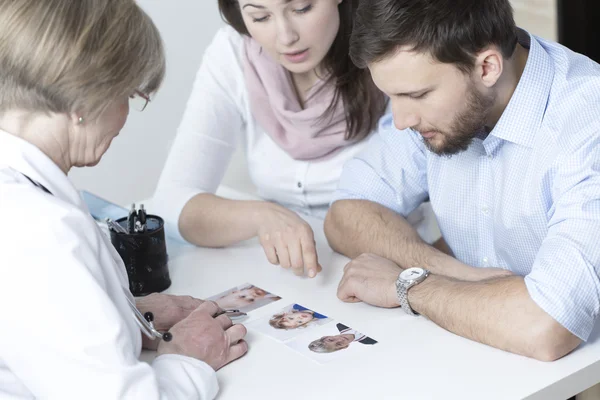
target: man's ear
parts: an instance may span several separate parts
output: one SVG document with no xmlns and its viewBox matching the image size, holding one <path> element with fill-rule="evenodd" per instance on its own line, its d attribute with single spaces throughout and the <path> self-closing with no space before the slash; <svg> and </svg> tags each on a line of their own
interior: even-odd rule
<svg viewBox="0 0 600 400">
<path fill-rule="evenodd" d="M 498 81 L 502 75 L 505 61 L 501 52 L 496 46 L 490 46 L 482 51 L 476 56 L 475 65 L 473 73 L 473 77 L 477 83 L 479 83 L 489 88 L 494 86 Z"/>
</svg>

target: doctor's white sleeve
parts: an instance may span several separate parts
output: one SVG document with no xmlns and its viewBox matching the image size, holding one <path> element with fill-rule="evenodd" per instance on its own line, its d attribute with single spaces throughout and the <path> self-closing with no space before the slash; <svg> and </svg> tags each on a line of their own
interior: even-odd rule
<svg viewBox="0 0 600 400">
<path fill-rule="evenodd" d="M 0 366 L 6 368 L 35 398 L 56 399 L 214 399 L 219 389 L 214 370 L 202 361 L 179 355 L 164 355 L 157 358 L 152 365 L 139 361 L 137 357 L 141 343 L 141 331 L 125 318 L 129 310 L 122 289 L 118 264 L 99 265 L 100 251 L 105 244 L 99 236 L 100 232 L 87 232 L 81 215 L 66 211 L 62 217 L 52 223 L 40 223 L 28 237 L 14 238 L 9 245 L 4 251 L 0 272 L 4 283 L 0 296 L 3 311 L 0 320 Z"/>
</svg>

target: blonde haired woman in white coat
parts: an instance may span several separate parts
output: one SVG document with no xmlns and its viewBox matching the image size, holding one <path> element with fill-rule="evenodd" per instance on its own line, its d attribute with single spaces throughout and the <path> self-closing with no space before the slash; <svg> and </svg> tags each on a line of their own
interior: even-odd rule
<svg viewBox="0 0 600 400">
<path fill-rule="evenodd" d="M 215 370 L 246 353 L 245 328 L 231 323 L 215 304 L 186 297 L 152 295 L 139 306 L 144 311 L 155 310 L 157 328 L 171 332 L 172 340 L 155 343 L 144 341 L 145 346 L 156 347 L 159 355 L 151 365 L 138 361 L 143 342 L 140 330 L 130 308 L 127 276 L 122 262 L 106 236 L 100 231 L 67 175 L 72 166 L 92 166 L 98 162 L 127 120 L 131 96 L 146 98 L 157 89 L 164 75 L 164 55 L 160 37 L 152 22 L 133 0 L 13 0 L 0 2 L 0 207 L 2 259 L 0 263 L 2 317 L 0 321 L 0 398 L 111 399 L 214 398 L 218 390 Z"/>
</svg>

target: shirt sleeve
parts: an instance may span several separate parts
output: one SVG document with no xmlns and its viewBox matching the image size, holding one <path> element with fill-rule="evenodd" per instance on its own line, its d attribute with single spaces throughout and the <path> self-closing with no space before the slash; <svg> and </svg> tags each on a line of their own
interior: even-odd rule
<svg viewBox="0 0 600 400">
<path fill-rule="evenodd" d="M 406 218 L 411 212 L 428 199 L 427 174 L 427 151 L 415 132 L 411 130 L 398 131 L 394 126 L 391 114 L 381 118 L 377 132 L 371 138 L 366 148 L 355 158 L 347 162 L 344 167 L 337 191 L 334 195 L 332 202 L 349 199 L 360 200 L 368 200 L 382 205 L 392 210 Z"/>
<path fill-rule="evenodd" d="M 66 211 L 59 220 L 52 220 L 43 209 L 34 217 L 41 223 L 25 225 L 35 226 L 35 232 L 21 235 L 13 233 L 10 238 L 0 233 L 0 239 L 11 248 L 4 250 L 0 273 L 9 283 L 0 292 L 0 303 L 4 305 L 0 325 L 2 336 L 0 343 L 0 367 L 8 369 L 35 398 L 72 399 L 100 398 L 105 399 L 211 399 L 216 396 L 218 385 L 215 372 L 204 362 L 183 356 L 165 355 L 158 357 L 152 365 L 137 360 L 141 338 L 139 329 L 124 317 L 129 310 L 122 288 L 117 264 L 101 265 L 98 250 L 104 243 L 100 237 L 100 232 L 85 232 L 93 222 L 84 220 L 84 215 Z M 55 216 L 57 210 L 50 210 Z"/>
<path fill-rule="evenodd" d="M 584 341 L 588 339 L 597 319 L 600 306 L 600 132 L 588 135 L 587 140 L 556 163 L 556 174 L 551 187 L 553 202 L 550 209 L 548 232 L 537 255 L 531 272 L 525 279 L 530 296 L 543 310 L 572 333 Z"/>
<path fill-rule="evenodd" d="M 245 122 L 239 105 L 242 101 L 244 80 L 241 69 L 240 52 L 243 45 L 242 38 L 229 27 L 224 27 L 217 34 L 205 52 L 201 66 L 198 72 L 181 122 L 153 198 L 153 207 L 165 220 L 169 234 L 183 240 L 179 232 L 178 223 L 181 212 L 190 199 L 200 193 L 214 193 L 222 180 L 237 144 L 237 138 L 243 133 Z"/>
</svg>

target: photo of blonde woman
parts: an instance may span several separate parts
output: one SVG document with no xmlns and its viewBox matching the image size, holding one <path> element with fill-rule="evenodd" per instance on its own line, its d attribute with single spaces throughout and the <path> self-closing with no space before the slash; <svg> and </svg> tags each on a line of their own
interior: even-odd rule
<svg viewBox="0 0 600 400">
<path fill-rule="evenodd" d="M 298 304 L 292 304 L 271 315 L 268 315 L 264 317 L 247 324 L 248 327 L 258 331 L 281 341 L 285 341 L 290 340 L 303 333 L 333 321 L 332 319 L 323 314 L 314 311 Z"/>
</svg>

